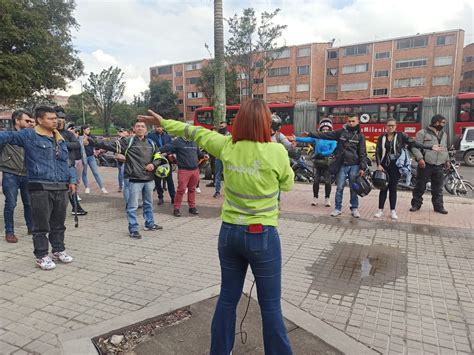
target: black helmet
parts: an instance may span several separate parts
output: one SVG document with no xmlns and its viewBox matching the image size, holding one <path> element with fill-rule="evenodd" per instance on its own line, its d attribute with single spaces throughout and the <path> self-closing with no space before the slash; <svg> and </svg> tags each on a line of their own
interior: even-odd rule
<svg viewBox="0 0 474 355">
<path fill-rule="evenodd" d="M 280 117 L 274 113 L 273 115 L 272 113 L 272 122 L 271 127 L 274 131 L 278 131 L 281 127 L 282 123 L 282 121 Z"/>
<path fill-rule="evenodd" d="M 288 154 L 291 159 L 298 160 L 301 156 L 301 151 L 299 149 L 295 148 L 291 148 L 289 149 L 288 150 Z"/>
<path fill-rule="evenodd" d="M 374 187 L 380 189 L 380 190 L 384 190 L 388 188 L 389 181 L 389 177 L 388 175 L 385 171 L 381 170 L 375 170 L 372 176 L 372 179 Z"/>
<path fill-rule="evenodd" d="M 371 187 L 370 183 L 365 176 L 358 176 L 355 182 L 351 183 L 351 189 L 353 189 L 357 194 L 358 195 L 362 197 L 367 196 L 370 192 L 371 191 Z"/>
</svg>

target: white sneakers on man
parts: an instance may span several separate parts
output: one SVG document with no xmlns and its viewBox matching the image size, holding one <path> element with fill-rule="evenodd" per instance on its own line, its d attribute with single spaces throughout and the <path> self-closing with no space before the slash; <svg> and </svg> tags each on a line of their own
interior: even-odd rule
<svg viewBox="0 0 474 355">
<path fill-rule="evenodd" d="M 195 191 L 197 192 L 195 193 L 201 194 L 202 191 L 201 191 L 200 187 L 196 187 Z"/>
<path fill-rule="evenodd" d="M 361 215 L 360 214 L 359 210 L 357 208 L 353 208 L 351 211 L 352 216 L 355 218 L 360 218 Z"/>
<path fill-rule="evenodd" d="M 53 253 L 53 260 L 58 261 L 58 260 L 64 263 L 71 263 L 73 260 L 73 258 L 64 251 L 60 252 L 57 252 Z"/>
<path fill-rule="evenodd" d="M 105 194 L 108 194 L 108 191 L 103 187 L 102 189 L 101 187 L 101 192 Z"/>
<path fill-rule="evenodd" d="M 55 268 L 57 266 L 49 256 L 45 256 L 45 257 L 37 259 L 35 261 L 37 265 L 38 266 L 43 270 L 51 270 Z"/>
<path fill-rule="evenodd" d="M 336 217 L 342 214 L 342 211 L 337 209 L 336 209 L 330 214 L 332 217 Z"/>
</svg>

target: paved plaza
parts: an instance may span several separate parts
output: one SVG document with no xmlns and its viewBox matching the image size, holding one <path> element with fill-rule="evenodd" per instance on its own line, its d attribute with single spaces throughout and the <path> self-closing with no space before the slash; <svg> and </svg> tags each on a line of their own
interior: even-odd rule
<svg viewBox="0 0 474 355">
<path fill-rule="evenodd" d="M 379 352 L 393 354 L 469 354 L 474 352 L 474 231 L 474 201 L 446 197 L 447 216 L 433 213 L 429 195 L 421 211 L 408 213 L 410 193 L 401 193 L 398 211 L 400 222 L 394 223 L 386 219 L 379 221 L 372 217 L 376 209 L 376 190 L 361 201 L 361 220 L 350 218 L 347 209 L 341 218 L 329 218 L 330 208 L 310 206 L 312 186 L 297 184 L 293 192 L 282 195 L 282 215 L 279 228 L 283 253 L 283 299 L 317 319 L 321 320 Z M 31 240 L 22 224 L 21 202 L 16 213 L 18 244 L 9 244 L 3 241 L 0 250 L 0 354 L 59 354 L 58 336 L 76 330 L 184 296 L 219 284 L 220 278 L 217 254 L 217 236 L 220 224 L 219 205 L 223 199 L 212 199 L 213 189 L 204 187 L 206 181 L 201 182 L 202 194 L 198 196 L 199 217 L 189 216 L 185 204 L 182 209 L 183 218 L 174 218 L 167 194 L 165 205 L 155 208 L 156 222 L 164 226 L 164 231 L 143 233 L 142 241 L 128 238 L 123 200 L 116 190 L 115 169 L 101 169 L 110 194 L 102 195 L 94 187 L 90 195 L 81 194 L 83 206 L 90 214 L 80 218 L 80 227 L 76 229 L 71 216 L 67 218 L 66 247 L 76 260 L 70 265 L 60 265 L 53 271 L 42 271 L 34 266 Z M 361 260 L 368 268 L 361 271 Z M 3 197 L 0 206 L 3 210 Z"/>
</svg>

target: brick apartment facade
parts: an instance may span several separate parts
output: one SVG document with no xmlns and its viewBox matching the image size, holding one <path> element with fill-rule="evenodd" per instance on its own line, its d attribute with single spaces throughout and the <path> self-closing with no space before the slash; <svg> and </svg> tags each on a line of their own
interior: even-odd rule
<svg viewBox="0 0 474 355">
<path fill-rule="evenodd" d="M 254 86 L 254 94 L 270 102 L 318 101 L 324 99 L 352 99 L 388 96 L 392 97 L 413 96 L 449 96 L 459 93 L 463 63 L 464 34 L 464 30 L 453 30 L 357 44 L 339 47 L 332 47 L 332 42 L 308 44 L 288 47 L 280 53 L 261 84 Z M 208 100 L 196 89 L 195 82 L 200 75 L 200 67 L 207 65 L 207 60 L 190 62 L 154 67 L 150 68 L 150 80 L 169 80 L 178 96 L 178 107 L 184 120 L 192 120 L 194 110 L 199 107 L 208 105 Z M 470 45 L 465 48 L 472 51 L 470 62 L 464 64 L 465 72 L 474 81 L 474 72 L 469 69 L 472 64 L 474 71 L 474 46 Z"/>
<path fill-rule="evenodd" d="M 463 55 L 463 60 L 462 77 L 460 87 L 460 92 L 474 92 L 474 43 L 471 43 L 464 48 Z"/>
</svg>

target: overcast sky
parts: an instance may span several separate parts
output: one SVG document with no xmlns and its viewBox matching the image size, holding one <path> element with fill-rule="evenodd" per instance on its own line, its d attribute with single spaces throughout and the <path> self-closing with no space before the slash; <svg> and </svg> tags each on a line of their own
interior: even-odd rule
<svg viewBox="0 0 474 355">
<path fill-rule="evenodd" d="M 203 44 L 208 43 L 212 52 L 213 44 L 213 0 L 77 0 L 75 16 L 80 26 L 79 30 L 74 32 L 74 44 L 85 67 L 85 73 L 98 72 L 112 65 L 120 67 L 125 73 L 126 85 L 125 98 L 128 102 L 136 94 L 148 88 L 150 66 L 208 58 L 209 54 Z M 282 37 L 285 45 L 292 45 L 336 39 L 335 46 L 415 34 L 461 28 L 465 30 L 465 44 L 474 42 L 474 1 L 467 0 L 295 0 L 224 0 L 224 18 L 242 12 L 242 8 L 253 7 L 258 13 L 280 8 L 281 12 L 276 21 L 289 26 Z M 80 93 L 80 85 L 77 80 L 71 84 L 68 94 Z"/>
</svg>

